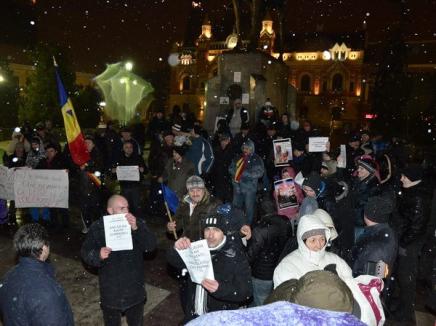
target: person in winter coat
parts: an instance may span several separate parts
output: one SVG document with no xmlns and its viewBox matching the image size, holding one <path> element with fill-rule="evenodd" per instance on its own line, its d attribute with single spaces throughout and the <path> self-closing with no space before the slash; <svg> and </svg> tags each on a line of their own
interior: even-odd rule
<svg viewBox="0 0 436 326">
<path fill-rule="evenodd" d="M 366 226 L 364 232 L 355 245 L 352 251 L 353 261 L 353 275 L 356 276 L 368 274 L 369 263 L 376 263 L 382 260 L 387 266 L 385 273 L 385 278 L 390 275 L 396 259 L 398 250 L 398 239 L 395 231 L 389 226 L 388 221 L 393 210 L 392 203 L 385 198 L 377 196 L 378 197 L 370 197 L 364 209 L 364 219 Z"/>
<path fill-rule="evenodd" d="M 333 222 L 332 218 L 325 210 L 316 208 L 318 206 L 309 204 L 304 210 L 301 215 L 303 216 L 308 214 L 317 216 L 330 230 L 331 236 L 328 242 L 327 241 L 327 246 L 326 250 L 335 254 L 338 254 L 338 248 L 337 244 L 332 242 L 338 237 L 338 233 Z M 297 238 L 293 236 L 293 237 L 288 240 L 283 249 L 279 257 L 278 264 L 289 254 L 294 251 L 298 249 L 298 242 Z M 308 197 L 304 200 L 311 199 L 311 197 Z"/>
<path fill-rule="evenodd" d="M 173 149 L 173 155 L 171 159 L 169 159 L 166 165 L 161 178 L 158 179 L 159 182 L 163 182 L 167 184 L 169 188 L 173 190 L 176 194 L 180 202 L 186 193 L 185 188 L 187 179 L 191 176 L 195 174 L 195 166 L 185 155 L 186 151 L 186 147 L 181 147 L 175 146 Z"/>
<path fill-rule="evenodd" d="M 133 215 L 140 218 L 144 218 L 144 212 L 143 208 L 144 206 L 143 202 L 141 182 L 144 178 L 144 174 L 148 173 L 147 167 L 142 156 L 138 155 L 134 152 L 134 148 L 135 144 L 130 141 L 125 141 L 123 145 L 123 151 L 118 160 L 117 166 L 138 166 L 139 180 L 137 181 L 120 181 L 121 195 L 125 197 L 129 201 L 129 206 Z M 113 173 L 117 171 L 115 166 L 112 170 Z"/>
<path fill-rule="evenodd" d="M 237 247 L 232 245 L 232 242 L 227 240 L 226 234 L 226 218 L 218 214 L 213 215 L 209 215 L 201 221 L 202 237 L 206 240 L 210 251 L 214 274 L 214 279 L 204 279 L 200 285 L 188 280 L 187 295 L 182 302 L 185 314 L 184 324 L 189 321 L 210 311 L 237 309 L 252 297 L 251 273 L 249 265 L 245 256 Z M 175 242 L 174 247 L 168 251 L 167 258 L 169 263 L 178 268 L 184 268 L 185 266 L 181 258 L 175 249 L 180 250 L 188 249 L 191 244 L 191 239 L 183 237 Z"/>
<path fill-rule="evenodd" d="M 6 151 L 6 155 L 10 155 L 13 154 L 16 148 L 16 144 L 21 143 L 23 146 L 26 153 L 30 151 L 31 147 L 31 145 L 22 132 L 21 128 L 18 127 L 14 129 L 14 130 L 11 137 L 11 140 L 8 145 Z"/>
<path fill-rule="evenodd" d="M 354 242 L 356 242 L 364 230 L 364 208 L 369 198 L 380 194 L 379 182 L 376 173 L 376 162 L 368 158 L 362 159 L 357 160 L 357 176 L 352 179 L 350 190 L 350 198 L 354 212 L 353 213 L 355 229 L 355 238 Z"/>
<path fill-rule="evenodd" d="M 423 170 L 421 166 L 416 164 L 411 164 L 402 171 L 401 176 L 402 189 L 397 199 L 397 209 L 394 214 L 394 223 L 398 226 L 399 248 L 397 278 L 400 292 L 398 310 L 394 313 L 397 320 L 406 322 L 415 323 L 415 316 L 414 309 L 416 294 L 416 280 L 419 256 L 424 243 L 426 231 L 430 215 L 431 205 L 431 191 L 428 190 L 423 179 Z"/>
<path fill-rule="evenodd" d="M 81 213 L 84 224 L 82 232 L 86 234 L 93 221 L 95 221 L 100 216 L 102 203 L 101 185 L 92 177 L 98 178 L 101 174 L 104 168 L 101 155 L 96 146 L 94 137 L 90 136 L 85 136 L 85 142 L 86 148 L 90 155 L 90 160 L 86 163 L 80 166 L 80 195 L 81 199 L 80 202 Z"/>
<path fill-rule="evenodd" d="M 344 172 L 344 177 L 349 178 L 350 178 L 355 171 L 356 169 L 356 165 L 354 164 L 359 157 L 365 154 L 364 149 L 363 151 L 360 147 L 361 143 L 360 142 L 360 138 L 358 134 L 353 134 L 350 138 L 347 145 L 346 146 L 346 158 L 347 166 Z"/>
<path fill-rule="evenodd" d="M 46 158 L 40 161 L 36 167 L 36 169 L 41 169 L 64 170 L 68 172 L 67 163 L 62 153 L 59 152 L 58 144 L 52 143 L 48 143 L 45 147 Z M 68 228 L 69 224 L 69 212 L 67 208 L 42 208 L 48 210 L 51 221 L 51 226 L 60 229 L 64 228 Z M 38 216 L 32 215 L 36 212 L 33 210 L 39 210 L 36 208 L 31 210 L 32 218 L 37 221 Z"/>
<path fill-rule="evenodd" d="M 163 109 L 158 109 L 153 115 L 153 117 L 150 122 L 148 126 L 147 134 L 150 139 L 153 142 L 151 143 L 160 142 L 160 138 L 163 131 L 170 129 L 170 125 L 169 121 L 165 118 Z"/>
<path fill-rule="evenodd" d="M 251 237 L 247 245 L 247 256 L 252 269 L 253 297 L 253 306 L 260 306 L 272 291 L 273 287 L 273 273 L 278 263 L 278 259 L 290 235 L 290 225 L 286 216 L 276 214 L 274 205 L 272 201 L 264 200 L 261 205 L 262 205 L 263 214 L 259 223 L 254 226 Z"/>
<path fill-rule="evenodd" d="M 24 167 L 26 164 L 26 159 L 27 155 L 25 151 L 25 145 L 21 142 L 16 143 L 11 155 L 7 155 L 5 151 L 3 158 L 3 162 L 5 166 L 9 168 L 13 168 Z M 8 225 L 12 227 L 16 227 L 16 211 L 15 200 L 9 200 L 8 219 Z"/>
<path fill-rule="evenodd" d="M 297 230 L 298 249 L 286 256 L 275 269 L 273 279 L 275 289 L 282 283 L 290 279 L 298 279 L 310 271 L 317 270 L 323 270 L 326 266 L 331 264 L 335 265 L 338 276 L 343 280 L 348 278 L 352 278 L 352 271 L 345 261 L 335 254 L 326 251 L 327 244 L 331 237 L 331 233 L 328 227 L 315 215 L 306 215 L 300 218 Z"/>
<path fill-rule="evenodd" d="M 174 222 L 168 222 L 167 227 L 167 231 L 170 233 L 175 230 L 184 236 L 189 238 L 194 241 L 199 240 L 202 236 L 202 231 L 200 225 L 201 220 L 206 216 L 211 214 L 216 211 L 218 205 L 221 204 L 219 200 L 214 197 L 212 197 L 206 188 L 203 179 L 194 175 L 187 179 L 186 184 L 186 188 L 188 192 L 183 198 L 174 216 Z"/>
<path fill-rule="evenodd" d="M 15 233 L 13 243 L 18 256 L 18 264 L 8 272 L 0 283 L 0 314 L 5 325 L 16 326 L 20 325 L 61 326 L 73 326 L 74 322 L 71 308 L 63 289 L 56 280 L 53 266 L 47 261 L 50 251 L 48 232 L 40 224 L 28 224 L 23 226 Z"/>
<path fill-rule="evenodd" d="M 229 167 L 229 171 L 232 177 L 233 193 L 233 205 L 238 208 L 245 209 L 249 225 L 253 222 L 257 191 L 258 179 L 262 177 L 265 171 L 263 161 L 255 152 L 255 147 L 253 142 L 248 138 L 242 146 L 243 155 L 234 159 Z"/>
<path fill-rule="evenodd" d="M 242 108 L 242 103 L 241 99 L 235 99 L 233 103 L 233 108 L 229 109 L 229 110 L 226 115 L 227 124 L 228 124 L 231 133 L 233 137 L 239 132 L 243 124 L 247 124 L 249 121 L 249 114 L 247 109 L 243 107 Z"/>
<path fill-rule="evenodd" d="M 125 314 L 129 326 L 143 324 L 144 305 L 146 298 L 143 254 L 154 250 L 156 246 L 156 239 L 154 234 L 149 231 L 144 221 L 133 216 L 129 211 L 128 201 L 123 196 L 114 195 L 108 200 L 107 209 L 107 214 L 125 214 L 125 217 L 131 228 L 133 250 L 112 251 L 106 244 L 103 217 L 93 223 L 81 248 L 81 256 L 86 264 L 98 268 L 99 274 L 100 300 L 105 325 L 121 325 L 121 315 Z"/>
<path fill-rule="evenodd" d="M 218 198 L 224 202 L 231 202 L 233 197 L 232 194 L 232 187 L 231 178 L 228 170 L 232 161 L 234 154 L 233 145 L 231 139 L 230 133 L 224 133 L 219 136 L 219 145 L 215 147 L 214 151 L 214 155 L 215 159 L 210 173 L 209 178 L 213 186 L 214 193 Z"/>
<path fill-rule="evenodd" d="M 149 212 L 157 216 L 164 216 L 166 211 L 165 209 L 162 195 L 161 186 L 159 179 L 162 175 L 166 165 L 173 156 L 174 140 L 174 135 L 169 128 L 162 133 L 162 142 L 152 142 L 148 159 L 148 165 L 151 177 L 151 182 L 147 208 Z"/>
<path fill-rule="evenodd" d="M 321 178 L 318 172 L 312 172 L 308 177 L 304 179 L 302 187 L 306 197 L 311 197 L 316 198 L 318 203 L 318 207 L 325 210 L 330 214 L 333 214 L 336 203 L 333 193 L 327 191 L 326 184 Z"/>
<path fill-rule="evenodd" d="M 205 174 L 209 172 L 211 168 L 214 161 L 214 156 L 213 149 L 211 145 L 208 140 L 201 135 L 201 127 L 197 125 L 190 131 L 191 145 L 186 153 L 186 158 L 190 160 L 194 164 L 195 170 L 196 175 L 204 177 Z"/>
<path fill-rule="evenodd" d="M 42 161 L 45 157 L 45 151 L 43 143 L 41 139 L 37 137 L 33 137 L 31 140 L 31 150 L 28 152 L 26 160 L 26 166 L 27 166 L 31 168 L 36 168 L 36 167 L 41 159 Z"/>
</svg>

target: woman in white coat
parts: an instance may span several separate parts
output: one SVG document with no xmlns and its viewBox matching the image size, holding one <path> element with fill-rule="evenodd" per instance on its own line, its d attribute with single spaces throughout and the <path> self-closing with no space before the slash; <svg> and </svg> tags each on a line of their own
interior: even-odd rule
<svg viewBox="0 0 436 326">
<path fill-rule="evenodd" d="M 299 279 L 307 273 L 316 270 L 322 270 L 328 265 L 334 264 L 338 275 L 348 286 L 352 292 L 355 300 L 359 306 L 359 310 L 358 317 L 369 326 L 379 326 L 383 325 L 385 318 L 379 294 L 383 287 L 383 281 L 377 277 L 366 275 L 353 279 L 352 274 L 352 270 L 344 260 L 335 254 L 326 251 L 327 244 L 331 237 L 331 231 L 317 215 L 303 215 L 299 222 L 297 232 L 298 249 L 293 251 L 284 258 L 282 260 L 276 268 L 273 276 L 274 288 L 276 288 L 282 283 L 291 279 Z M 370 301 L 368 296 L 372 296 Z M 369 302 L 373 302 L 372 306 Z"/>
<path fill-rule="evenodd" d="M 285 281 L 292 279 L 299 279 L 308 272 L 316 270 L 322 270 L 328 265 L 335 264 L 338 276 L 344 281 L 348 278 L 352 278 L 352 270 L 343 259 L 335 254 L 326 251 L 326 246 L 331 237 L 331 233 L 329 229 L 321 220 L 317 215 L 306 215 L 301 217 L 298 226 L 297 233 L 298 249 L 286 256 L 275 269 L 273 279 L 275 288 Z"/>
</svg>

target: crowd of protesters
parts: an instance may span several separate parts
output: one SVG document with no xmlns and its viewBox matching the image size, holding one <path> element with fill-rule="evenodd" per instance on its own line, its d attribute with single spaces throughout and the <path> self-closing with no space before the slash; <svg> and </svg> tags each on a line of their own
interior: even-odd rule
<svg viewBox="0 0 436 326">
<path fill-rule="evenodd" d="M 155 112 L 147 128 L 125 127 L 117 131 L 113 123 L 100 124 L 94 134 L 86 134 L 85 141 L 91 159 L 79 168 L 71 162 L 67 145 L 63 150 L 49 123 L 15 130 L 3 163 L 10 168 L 26 166 L 33 169 L 66 169 L 77 182 L 83 233 L 88 233 L 82 249 L 82 257 L 86 263 L 99 268 L 103 315 L 106 325 L 118 325 L 122 313 L 128 316 L 129 325 L 140 325 L 145 300 L 144 279 L 136 273 L 143 270 L 141 253 L 155 248 L 155 239 L 143 222 L 153 215 L 167 220 L 169 214 L 162 191 L 162 183 L 174 191 L 180 205 L 165 230 L 174 241 L 167 253 L 167 260 L 180 285 L 180 297 L 184 315 L 183 323 L 202 324 L 238 317 L 231 314 L 214 315 L 207 312 L 253 307 L 239 318 L 282 318 L 278 314 L 298 308 L 282 304 L 279 311 L 264 309 L 263 305 L 281 301 L 338 312 L 337 319 L 315 309 L 309 317 L 301 313 L 301 322 L 312 322 L 317 318 L 329 318 L 338 325 L 382 325 L 386 317 L 410 325 L 415 324 L 416 283 L 421 265 L 429 281 L 427 308 L 436 311 L 436 261 L 431 249 L 435 244 L 435 227 L 430 220 L 434 188 L 423 161 L 408 153 L 403 143 L 395 138 L 388 140 L 367 130 L 360 130 L 347 136 L 345 152 L 327 142 L 326 152 L 309 152 L 309 138 L 323 136 L 309 121 L 293 122 L 286 113 L 279 116 L 269 99 L 253 122 L 240 99 L 236 99 L 213 133 L 209 135 L 191 113 L 176 107 L 168 120 L 162 111 Z M 113 252 L 105 246 L 101 216 L 105 214 L 126 213 L 136 244 L 130 255 Z M 177 250 L 189 249 L 191 242 L 207 239 L 214 270 L 214 279 L 206 279 L 199 284 L 192 281 Z M 50 208 L 29 208 L 30 219 L 49 228 L 61 229 L 70 226 L 68 209 Z M 140 181 L 120 181 L 120 196 L 114 195 L 104 186 L 106 180 L 115 178 L 116 166 L 139 166 Z M 291 139 L 292 153 L 280 166 L 275 165 L 273 140 Z M 283 206 L 283 193 L 274 183 L 281 180 L 291 180 L 289 188 L 292 205 Z M 128 275 L 130 293 L 119 297 L 119 274 Z M 14 205 L 11 201 L 6 219 L 12 225 L 16 223 Z M 147 164 L 143 155 L 146 134 L 151 142 Z M 12 318 L 5 302 L 0 302 L 0 307 L 7 318 Z M 49 244 L 45 239 L 37 249 L 41 250 Z M 43 262 L 39 253 L 30 255 Z M 145 191 L 144 179 L 150 180 Z M 141 289 L 134 288 L 137 281 Z"/>
</svg>

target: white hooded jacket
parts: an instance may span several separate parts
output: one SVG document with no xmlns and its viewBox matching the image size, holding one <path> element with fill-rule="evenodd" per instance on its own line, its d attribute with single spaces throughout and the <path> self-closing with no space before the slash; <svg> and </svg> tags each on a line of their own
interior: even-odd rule
<svg viewBox="0 0 436 326">
<path fill-rule="evenodd" d="M 294 251 L 285 257 L 276 268 L 273 275 L 274 287 L 275 288 L 285 281 L 292 279 L 299 279 L 308 272 L 316 270 L 323 270 L 325 266 L 332 264 L 336 264 L 336 270 L 340 278 L 344 280 L 352 278 L 352 270 L 344 260 L 335 254 L 326 251 L 326 245 L 319 252 L 310 251 L 302 239 L 302 236 L 305 232 L 317 229 L 324 229 L 326 236 L 326 244 L 327 244 L 331 236 L 330 231 L 322 221 L 316 215 L 306 215 L 300 218 L 298 226 L 297 233 L 298 249 Z"/>
<path fill-rule="evenodd" d="M 379 294 L 383 287 L 383 281 L 374 276 L 364 275 L 354 278 L 352 276 L 352 270 L 344 260 L 335 254 L 325 251 L 326 246 L 317 252 L 313 252 L 307 247 L 302 239 L 302 235 L 308 231 L 318 229 L 324 229 L 326 236 L 326 245 L 331 237 L 330 231 L 317 215 L 304 215 L 299 221 L 297 232 L 298 249 L 286 256 L 275 269 L 273 277 L 274 285 L 275 289 L 282 283 L 291 279 L 299 279 L 307 273 L 316 270 L 323 270 L 326 265 L 335 264 L 338 275 L 348 286 L 352 292 L 354 298 L 360 306 L 360 319 L 370 326 L 380 326 L 384 324 L 385 317 L 380 299 Z M 362 293 L 364 288 L 367 293 Z"/>
</svg>

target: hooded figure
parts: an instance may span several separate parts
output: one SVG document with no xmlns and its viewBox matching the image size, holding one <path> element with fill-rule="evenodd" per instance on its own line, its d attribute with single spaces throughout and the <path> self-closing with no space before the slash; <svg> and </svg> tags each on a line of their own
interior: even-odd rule
<svg viewBox="0 0 436 326">
<path fill-rule="evenodd" d="M 290 279 L 298 279 L 308 272 L 316 270 L 322 270 L 328 265 L 334 264 L 339 277 L 344 280 L 352 277 L 352 272 L 350 268 L 344 260 L 335 254 L 326 251 L 327 244 L 332 236 L 330 230 L 317 215 L 304 215 L 299 221 L 297 232 L 298 249 L 286 256 L 275 269 L 273 279 L 275 288 L 284 282 Z M 320 235 L 324 235 L 324 245 L 320 248 L 313 250 L 309 249 L 308 245 L 311 238 L 315 237 Z"/>
</svg>

